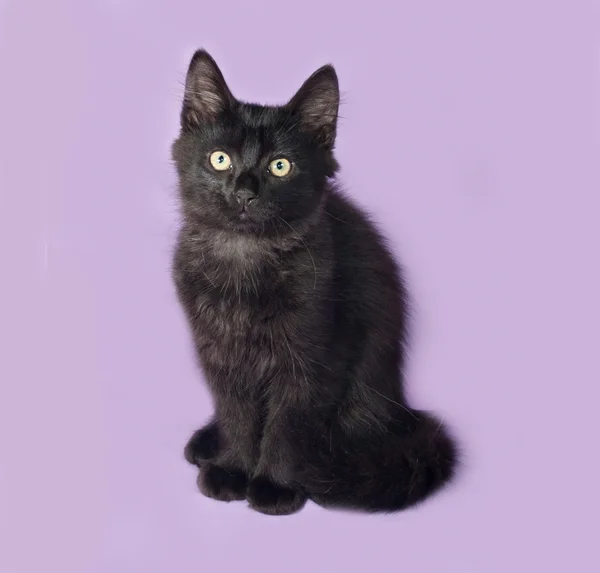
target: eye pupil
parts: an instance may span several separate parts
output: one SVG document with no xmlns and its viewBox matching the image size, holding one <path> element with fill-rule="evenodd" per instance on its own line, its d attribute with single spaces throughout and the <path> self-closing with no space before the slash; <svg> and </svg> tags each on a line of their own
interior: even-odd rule
<svg viewBox="0 0 600 573">
<path fill-rule="evenodd" d="M 282 170 L 284 167 L 284 165 L 282 161 L 278 161 L 280 162 L 277 162 L 276 167 L 278 170 Z"/>
</svg>

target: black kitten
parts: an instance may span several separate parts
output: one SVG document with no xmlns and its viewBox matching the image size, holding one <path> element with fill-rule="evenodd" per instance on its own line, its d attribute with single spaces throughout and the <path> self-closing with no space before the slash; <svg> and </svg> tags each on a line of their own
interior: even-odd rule
<svg viewBox="0 0 600 573">
<path fill-rule="evenodd" d="M 322 505 L 381 511 L 399 510 L 422 500 L 452 477 L 456 448 L 439 421 L 427 413 L 409 408 L 402 390 L 403 345 L 408 305 L 398 266 L 371 221 L 330 183 L 338 167 L 333 154 L 339 98 L 335 69 L 328 65 L 314 72 L 288 104 L 277 108 L 246 104 L 234 98 L 214 60 L 204 51 L 196 52 L 189 67 L 181 118 L 181 134 L 172 147 L 178 174 L 184 220 L 174 261 L 174 279 L 192 331 L 197 353 L 214 398 L 216 412 L 214 420 L 195 434 L 186 447 L 186 459 L 200 468 L 199 487 L 205 495 L 224 501 L 247 499 L 253 509 L 273 516 L 296 512 L 309 498 Z"/>
</svg>

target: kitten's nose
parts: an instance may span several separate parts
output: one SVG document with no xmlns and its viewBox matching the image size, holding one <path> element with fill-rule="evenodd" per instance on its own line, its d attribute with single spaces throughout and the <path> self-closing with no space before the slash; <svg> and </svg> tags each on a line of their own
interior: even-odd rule
<svg viewBox="0 0 600 573">
<path fill-rule="evenodd" d="M 255 192 L 249 189 L 240 189 L 235 192 L 235 197 L 240 206 L 245 207 L 249 206 L 251 202 L 255 200 L 257 196 Z"/>
</svg>

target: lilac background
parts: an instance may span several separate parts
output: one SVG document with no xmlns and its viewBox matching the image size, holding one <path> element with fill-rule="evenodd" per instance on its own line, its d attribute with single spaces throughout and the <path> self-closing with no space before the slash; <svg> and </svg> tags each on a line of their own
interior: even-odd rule
<svg viewBox="0 0 600 573">
<path fill-rule="evenodd" d="M 0 304 L 0 573 L 189 573 L 201 571 L 332 572 L 404 571 L 450 573 L 597 571 L 598 489 L 600 289 L 599 161 L 600 53 L 598 10 L 577 0 L 459 0 L 339 2 L 303 0 L 300 10 L 282 1 L 0 0 L 0 213 L 2 277 Z M 434 408 L 456 429 L 465 450 L 465 468 L 455 485 L 417 510 L 379 518 L 324 511 L 311 504 L 294 517 L 270 518 L 250 512 L 243 504 L 218 504 L 196 493 L 194 472 L 181 458 L 187 436 L 212 412 L 209 397 L 194 366 L 184 319 L 176 303 L 168 271 L 177 217 L 169 145 L 176 132 L 183 77 L 191 53 L 200 45 L 212 51 L 236 95 L 248 100 L 284 102 L 316 67 L 331 60 L 337 67 L 345 97 L 339 139 L 342 178 L 353 197 L 370 208 L 402 256 L 418 308 L 409 379 L 414 406 Z"/>
</svg>

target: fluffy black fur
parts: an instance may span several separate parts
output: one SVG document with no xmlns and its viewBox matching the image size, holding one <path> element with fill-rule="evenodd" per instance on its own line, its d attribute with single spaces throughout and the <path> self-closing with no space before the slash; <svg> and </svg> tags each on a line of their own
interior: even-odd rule
<svg viewBox="0 0 600 573">
<path fill-rule="evenodd" d="M 377 511 L 397 511 L 422 500 L 452 477 L 456 456 L 455 446 L 441 423 L 428 413 L 409 408 L 402 390 L 403 345 L 407 320 L 407 298 L 398 267 L 380 234 L 365 215 L 336 189 L 332 181 L 338 166 L 333 154 L 339 99 L 337 76 L 332 66 L 322 67 L 309 78 L 286 106 L 272 107 L 244 103 L 234 98 L 214 60 L 202 49 L 193 56 L 187 76 L 179 136 L 172 148 L 178 173 L 183 219 L 172 270 L 181 303 L 187 315 L 200 362 L 215 400 L 215 418 L 192 437 L 185 450 L 186 459 L 200 468 L 198 483 L 203 494 L 222 501 L 247 499 L 253 509 L 274 516 L 298 511 L 309 498 L 322 505 Z M 212 167 L 209 156 L 216 151 L 227 152 L 232 166 L 223 172 Z M 278 178 L 269 168 L 271 160 L 285 157 L 293 167 L 288 175 Z"/>
</svg>

